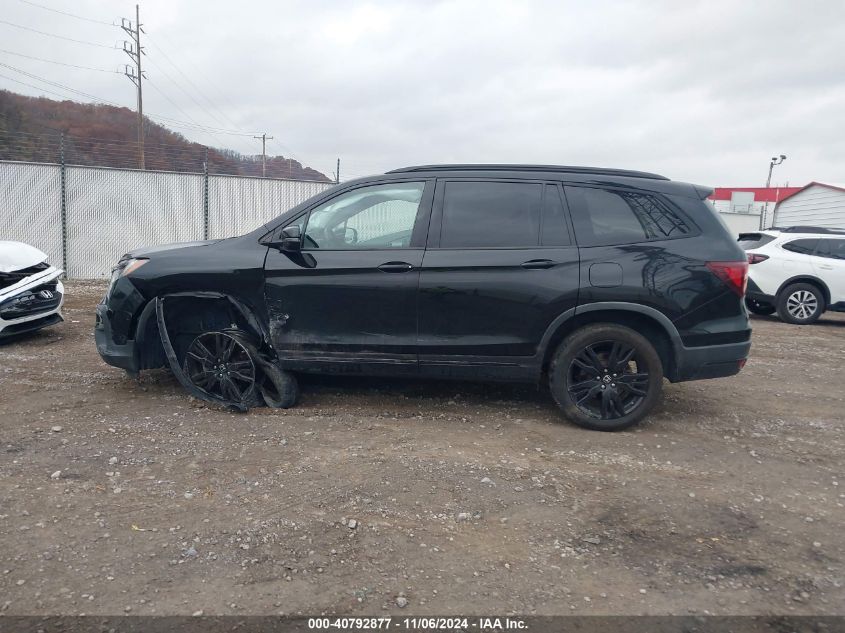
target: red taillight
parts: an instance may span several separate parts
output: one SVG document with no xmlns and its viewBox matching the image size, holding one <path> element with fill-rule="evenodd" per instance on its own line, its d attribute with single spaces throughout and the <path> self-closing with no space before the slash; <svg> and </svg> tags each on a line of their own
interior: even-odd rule
<svg viewBox="0 0 845 633">
<path fill-rule="evenodd" d="M 739 261 L 723 262 L 717 261 L 715 262 L 705 262 L 708 269 L 718 277 L 732 290 L 740 297 L 744 296 L 747 284 L 748 261 Z"/>
<path fill-rule="evenodd" d="M 748 264 L 756 264 L 764 261 L 770 258 L 769 256 L 760 254 L 748 254 Z"/>
</svg>

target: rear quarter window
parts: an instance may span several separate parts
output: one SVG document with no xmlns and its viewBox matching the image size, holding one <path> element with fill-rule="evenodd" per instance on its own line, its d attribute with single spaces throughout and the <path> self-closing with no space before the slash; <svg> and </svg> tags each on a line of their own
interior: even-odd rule
<svg viewBox="0 0 845 633">
<path fill-rule="evenodd" d="M 739 246 L 745 251 L 759 248 L 773 241 L 776 237 L 760 233 L 748 233 L 739 235 L 738 242 Z"/>
<path fill-rule="evenodd" d="M 780 245 L 782 249 L 794 253 L 806 255 L 811 255 L 815 250 L 819 239 L 796 239 Z"/>
<path fill-rule="evenodd" d="M 693 233 L 692 226 L 674 206 L 661 195 L 646 192 L 575 186 L 566 186 L 565 191 L 579 245 L 592 246 L 621 244 L 683 237 Z"/>
</svg>

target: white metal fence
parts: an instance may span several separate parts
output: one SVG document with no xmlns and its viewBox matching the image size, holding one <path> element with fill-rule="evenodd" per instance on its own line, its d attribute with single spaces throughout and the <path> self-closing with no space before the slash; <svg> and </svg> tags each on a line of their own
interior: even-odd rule
<svg viewBox="0 0 845 633">
<path fill-rule="evenodd" d="M 71 166 L 0 161 L 0 239 L 25 242 L 43 250 L 54 265 L 63 267 L 70 278 L 100 278 L 109 276 L 110 269 L 122 254 L 140 246 L 195 240 L 223 238 L 246 233 L 332 185 L 324 182 L 281 180 L 244 177 Z"/>
</svg>

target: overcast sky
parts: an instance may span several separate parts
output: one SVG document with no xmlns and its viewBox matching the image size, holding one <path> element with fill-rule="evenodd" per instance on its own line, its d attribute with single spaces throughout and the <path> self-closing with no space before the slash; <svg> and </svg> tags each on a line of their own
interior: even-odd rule
<svg viewBox="0 0 845 633">
<path fill-rule="evenodd" d="M 795 185 L 814 180 L 845 182 L 845 2 L 779 1 L 501 2 L 493 0 L 442 2 L 358 2 L 243 0 L 141 0 L 141 21 L 147 31 L 145 112 L 231 131 L 272 134 L 267 153 L 289 155 L 328 174 L 340 156 L 342 176 L 364 175 L 411 164 L 453 162 L 520 162 L 609 166 L 657 171 L 675 179 L 717 186 L 763 186 L 770 157 L 782 153 L 789 157 L 774 173 L 773 183 Z M 134 86 L 123 75 L 65 67 L 8 53 L 15 53 L 114 71 L 128 60 L 123 52 L 54 38 L 0 23 L 0 62 L 100 98 L 135 108 Z M 135 17 L 132 1 L 0 0 L 2 21 L 111 47 L 128 38 L 110 22 Z M 195 141 L 249 153 L 260 153 L 260 143 L 247 136 L 173 128 Z M 0 87 L 32 95 L 54 92 L 89 101 L 0 65 Z M 33 3 L 108 23 L 98 24 L 38 8 Z M 43 90 L 15 83 L 10 78 L 41 86 Z"/>
</svg>

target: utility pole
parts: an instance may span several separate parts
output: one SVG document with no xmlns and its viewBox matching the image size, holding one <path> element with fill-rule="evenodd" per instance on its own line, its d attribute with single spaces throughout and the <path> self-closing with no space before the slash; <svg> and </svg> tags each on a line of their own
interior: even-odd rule
<svg viewBox="0 0 845 633">
<path fill-rule="evenodd" d="M 144 31 L 141 27 L 139 13 L 139 5 L 136 4 L 136 18 L 133 29 L 132 21 L 124 18 L 121 19 L 121 27 L 132 39 L 132 43 L 124 41 L 123 49 L 134 63 L 134 67 L 125 66 L 124 73 L 136 87 L 137 91 L 139 169 L 145 170 L 143 115 L 142 81 L 145 77 L 142 70 L 142 59 L 143 49 L 141 45 L 140 34 Z"/>
<path fill-rule="evenodd" d="M 266 177 L 266 140 L 271 140 L 275 137 L 270 136 L 268 137 L 265 132 L 260 136 L 254 136 L 253 139 L 262 139 L 262 177 Z"/>
<path fill-rule="evenodd" d="M 335 174 L 335 180 L 336 184 L 339 184 L 340 180 L 340 158 L 337 158 L 337 166 Z"/>
</svg>

